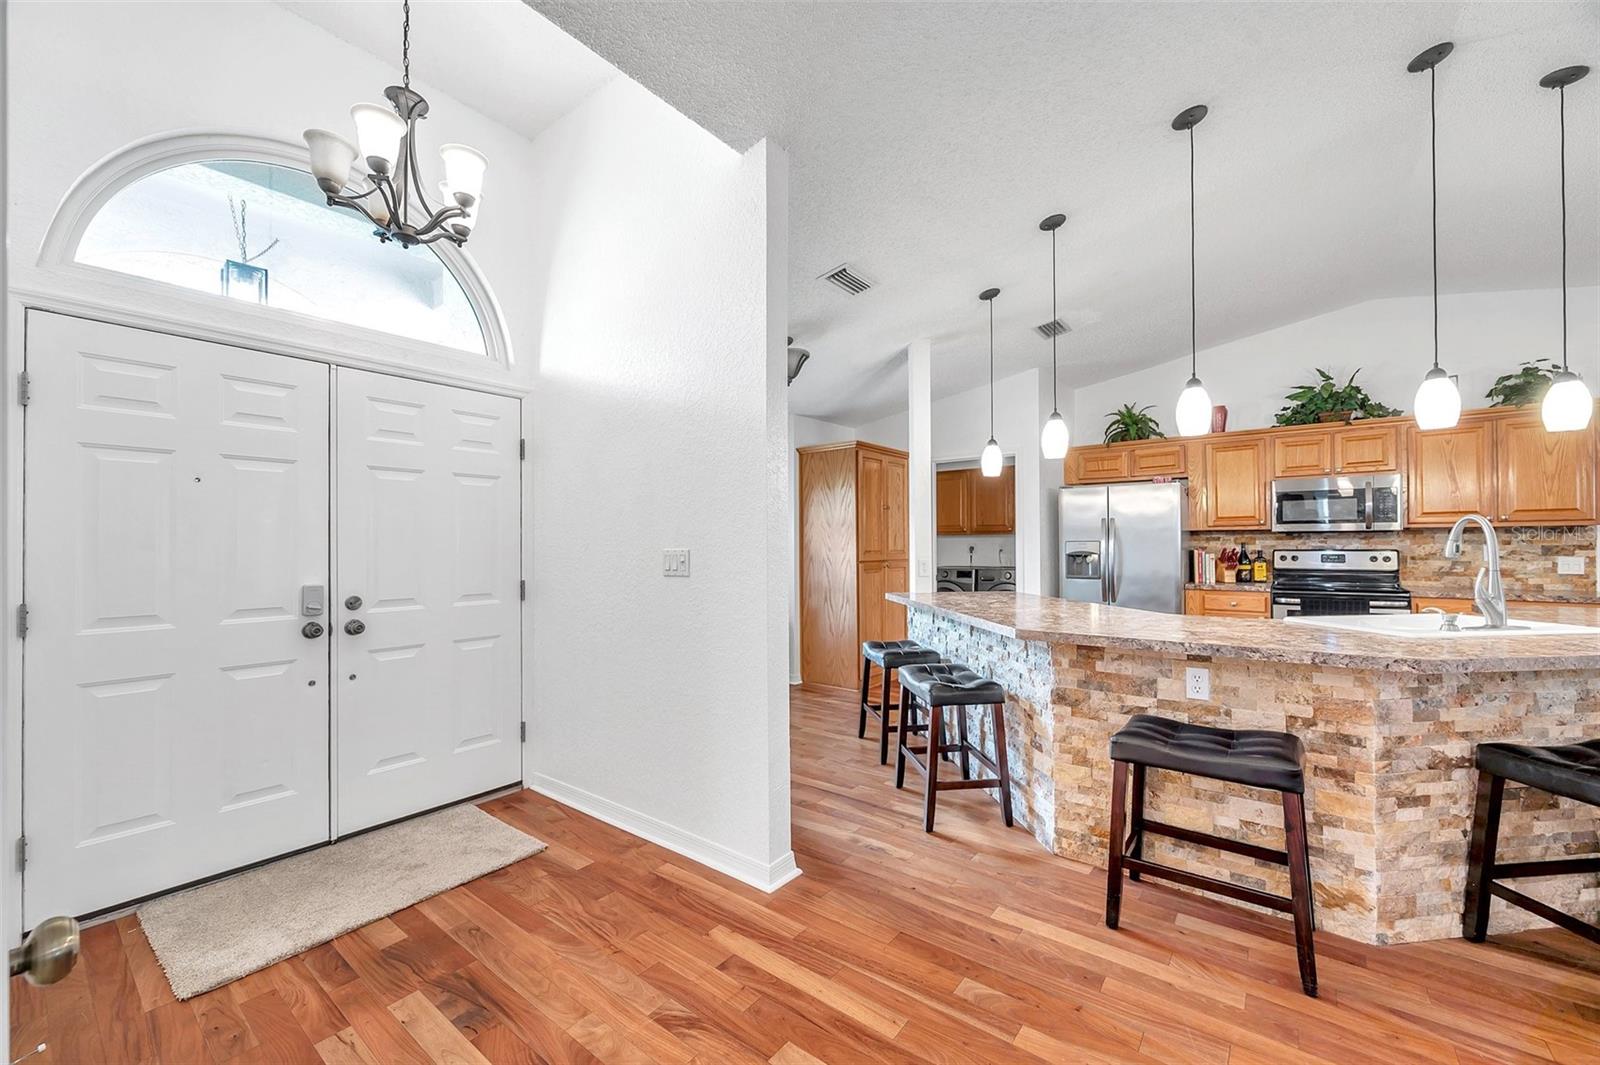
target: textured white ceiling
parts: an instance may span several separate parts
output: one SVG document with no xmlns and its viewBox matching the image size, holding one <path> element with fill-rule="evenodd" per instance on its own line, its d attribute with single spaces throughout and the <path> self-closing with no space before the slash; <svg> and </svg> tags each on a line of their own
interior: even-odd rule
<svg viewBox="0 0 1600 1065">
<path fill-rule="evenodd" d="M 531 139 L 618 73 L 616 68 L 517 0 L 413 0 L 411 61 L 414 79 L 424 85 L 435 85 L 484 114 Z M 278 0 L 279 5 L 352 45 L 398 67 L 401 59 L 402 0 Z M 379 100 L 383 85 L 373 87 L 373 98 Z"/>
<path fill-rule="evenodd" d="M 997 284 L 997 372 L 1049 364 L 1049 345 L 1032 328 L 1049 318 L 1049 238 L 1035 227 L 1043 215 L 1062 210 L 1061 313 L 1074 330 L 1060 341 L 1065 384 L 1109 377 L 1188 352 L 1187 147 L 1168 122 L 1184 106 L 1204 101 L 1212 112 L 1198 130 L 1200 345 L 1217 343 L 1374 297 L 1428 291 L 1427 77 L 1404 72 L 1411 56 L 1442 39 L 1458 46 L 1439 71 L 1441 288 L 1448 292 L 1551 286 L 1557 282 L 1556 97 L 1535 82 L 1550 69 L 1579 62 L 1600 68 L 1600 3 L 1291 3 L 631 2 L 527 0 L 563 28 L 732 146 L 744 149 L 766 135 L 790 151 L 791 331 L 814 355 L 789 393 L 796 412 L 856 422 L 904 407 L 903 345 L 922 335 L 933 338 L 937 395 L 983 383 L 986 325 L 977 292 Z M 1567 91 L 1573 281 L 1596 284 L 1600 73 Z M 852 298 L 814 279 L 844 261 L 876 281 L 876 289 Z M 1371 359 L 1427 358 L 1423 351 L 1362 352 Z"/>
</svg>

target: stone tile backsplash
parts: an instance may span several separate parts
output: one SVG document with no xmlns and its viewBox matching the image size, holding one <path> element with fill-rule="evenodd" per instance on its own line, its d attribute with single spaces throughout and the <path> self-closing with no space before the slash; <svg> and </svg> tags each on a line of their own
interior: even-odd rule
<svg viewBox="0 0 1600 1065">
<path fill-rule="evenodd" d="M 1401 583 L 1415 595 L 1470 597 L 1475 575 L 1481 565 L 1482 541 L 1476 529 L 1468 530 L 1461 559 L 1446 560 L 1443 551 L 1448 529 L 1419 528 L 1384 533 L 1328 533 L 1325 537 L 1255 531 L 1227 532 L 1190 532 L 1187 537 L 1188 547 L 1214 551 L 1245 543 L 1253 555 L 1257 549 L 1303 549 L 1309 546 L 1398 549 L 1402 558 Z M 1596 602 L 1597 534 L 1596 527 L 1499 527 L 1503 579 L 1510 599 Z M 1558 573 L 1558 558 L 1581 557 L 1585 565 L 1582 574 Z"/>
</svg>

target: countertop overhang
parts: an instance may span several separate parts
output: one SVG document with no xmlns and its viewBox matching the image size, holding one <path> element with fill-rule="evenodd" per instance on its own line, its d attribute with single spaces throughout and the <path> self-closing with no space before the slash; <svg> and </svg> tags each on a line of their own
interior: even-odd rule
<svg viewBox="0 0 1600 1065">
<path fill-rule="evenodd" d="M 1269 619 L 1199 617 L 1155 612 L 1020 593 L 998 592 L 891 593 L 888 600 L 961 620 L 983 630 L 1023 640 L 1238 659 L 1288 662 L 1409 672 L 1600 669 L 1600 633 L 1471 637 L 1435 639 L 1341 632 Z M 1596 617 L 1553 616 L 1540 610 L 1539 618 L 1594 624 Z"/>
</svg>

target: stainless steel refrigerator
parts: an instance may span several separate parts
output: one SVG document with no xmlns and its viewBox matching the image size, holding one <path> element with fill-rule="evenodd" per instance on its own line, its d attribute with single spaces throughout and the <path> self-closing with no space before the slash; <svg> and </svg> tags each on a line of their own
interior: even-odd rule
<svg viewBox="0 0 1600 1065">
<path fill-rule="evenodd" d="M 1060 596 L 1068 600 L 1102 603 L 1168 613 L 1182 613 L 1185 576 L 1184 530 L 1188 513 L 1186 481 L 1162 483 L 1133 483 L 1061 488 L 1058 503 L 1061 545 Z"/>
</svg>

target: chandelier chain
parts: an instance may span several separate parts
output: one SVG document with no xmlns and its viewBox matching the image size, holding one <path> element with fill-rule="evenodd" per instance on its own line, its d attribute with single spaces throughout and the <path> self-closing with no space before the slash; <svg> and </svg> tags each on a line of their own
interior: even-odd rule
<svg viewBox="0 0 1600 1065">
<path fill-rule="evenodd" d="M 409 49 L 410 35 L 410 0 L 403 0 L 403 26 L 402 43 L 403 65 L 403 88 L 410 89 Z"/>
</svg>

